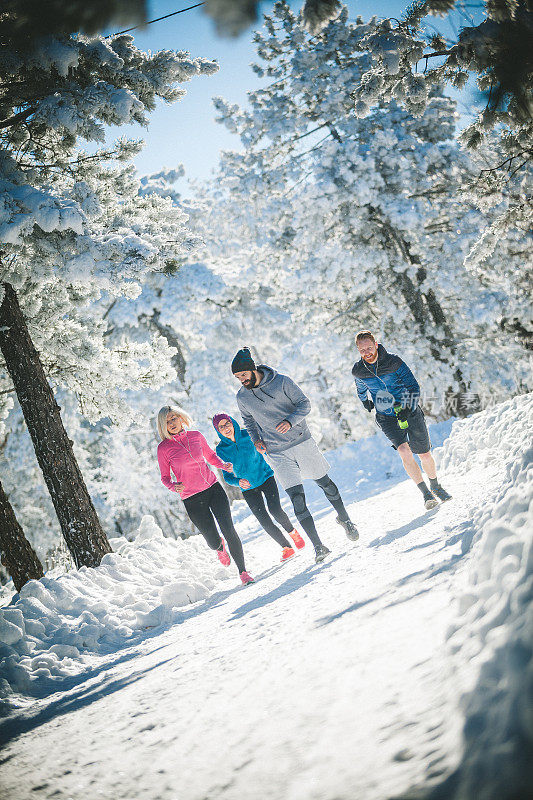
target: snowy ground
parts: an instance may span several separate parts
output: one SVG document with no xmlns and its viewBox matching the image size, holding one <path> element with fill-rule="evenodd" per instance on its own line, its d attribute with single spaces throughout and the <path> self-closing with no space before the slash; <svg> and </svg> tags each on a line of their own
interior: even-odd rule
<svg viewBox="0 0 533 800">
<path fill-rule="evenodd" d="M 240 589 L 235 569 L 222 571 L 198 538 L 182 542 L 162 540 L 149 519 L 135 544 L 114 543 L 120 553 L 107 556 L 99 570 L 82 570 L 59 579 L 31 582 L 0 617 L 6 718 L 0 726 L 3 747 L 0 786 L 6 798 L 121 798 L 133 800 L 239 800 L 244 797 L 293 800 L 381 800 L 404 797 L 526 799 L 523 777 L 533 738 L 531 625 L 532 557 L 529 505 L 533 398 L 526 395 L 456 424 L 439 457 L 445 482 L 455 500 L 425 514 L 417 490 L 401 477 L 396 454 L 378 437 L 331 454 L 333 470 L 362 534 L 359 544 L 348 542 L 319 493 L 311 493 L 321 535 L 334 553 L 322 566 L 314 566 L 309 545 L 291 562 L 277 567 L 278 547 L 247 518 L 239 520 L 249 571 L 258 579 L 254 585 Z M 434 441 L 447 435 L 449 424 L 433 431 Z"/>
</svg>

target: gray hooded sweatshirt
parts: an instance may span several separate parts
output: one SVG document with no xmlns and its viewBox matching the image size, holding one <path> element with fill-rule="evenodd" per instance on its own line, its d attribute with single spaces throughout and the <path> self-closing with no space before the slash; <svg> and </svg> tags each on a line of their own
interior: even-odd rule
<svg viewBox="0 0 533 800">
<path fill-rule="evenodd" d="M 250 390 L 243 386 L 237 394 L 237 402 L 246 428 L 253 442 L 263 440 L 268 453 L 279 453 L 312 437 L 305 420 L 311 409 L 310 401 L 295 382 L 287 376 L 278 373 L 273 369 L 264 365 L 258 365 L 256 369 L 264 374 L 259 385 Z M 292 426 L 285 435 L 276 431 L 276 425 L 286 419 Z"/>
</svg>

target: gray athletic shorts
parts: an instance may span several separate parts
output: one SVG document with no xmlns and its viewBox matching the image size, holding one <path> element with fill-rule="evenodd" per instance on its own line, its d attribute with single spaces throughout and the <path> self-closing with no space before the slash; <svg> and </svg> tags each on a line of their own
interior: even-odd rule
<svg viewBox="0 0 533 800">
<path fill-rule="evenodd" d="M 313 438 L 309 438 L 303 442 L 293 446 L 280 453 L 268 454 L 264 456 L 267 462 L 274 470 L 275 476 L 284 489 L 301 484 L 303 479 L 309 479 L 316 480 L 323 477 L 330 470 L 330 465 L 322 454 Z"/>
</svg>

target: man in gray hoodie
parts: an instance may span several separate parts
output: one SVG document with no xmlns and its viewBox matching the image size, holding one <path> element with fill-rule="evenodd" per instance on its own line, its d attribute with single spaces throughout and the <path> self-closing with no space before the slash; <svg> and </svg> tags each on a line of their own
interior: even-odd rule
<svg viewBox="0 0 533 800">
<path fill-rule="evenodd" d="M 328 474 L 329 465 L 311 435 L 305 419 L 311 408 L 310 401 L 295 382 L 290 378 L 265 365 L 256 365 L 248 348 L 239 350 L 232 362 L 232 372 L 242 385 L 237 395 L 237 402 L 246 428 L 257 450 L 264 455 L 292 502 L 295 514 L 312 543 L 315 549 L 317 563 L 323 560 L 330 551 L 320 540 L 313 519 L 307 506 L 302 480 L 306 478 L 314 480 L 323 490 L 328 500 L 337 512 L 337 521 L 344 529 L 349 539 L 356 541 L 359 535 L 345 508 L 338 489 Z"/>
</svg>

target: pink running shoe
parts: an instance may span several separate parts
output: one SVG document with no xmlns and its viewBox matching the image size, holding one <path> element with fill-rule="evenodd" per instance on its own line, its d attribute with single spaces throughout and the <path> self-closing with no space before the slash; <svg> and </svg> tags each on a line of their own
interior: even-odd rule
<svg viewBox="0 0 533 800">
<path fill-rule="evenodd" d="M 240 573 L 240 578 L 243 585 L 246 585 L 254 582 L 253 576 L 252 578 L 247 571 L 244 571 Z"/>
<path fill-rule="evenodd" d="M 289 547 L 284 547 L 282 551 L 281 563 L 291 558 L 295 555 L 295 552 L 293 548 Z"/>
<path fill-rule="evenodd" d="M 297 549 L 301 549 L 305 546 L 305 542 L 297 530 L 293 529 L 289 534 L 295 545 Z"/>
<path fill-rule="evenodd" d="M 222 548 L 217 550 L 217 555 L 219 560 L 222 565 L 226 567 L 230 565 L 230 557 L 226 549 L 224 540 L 221 538 L 222 544 Z"/>
</svg>

